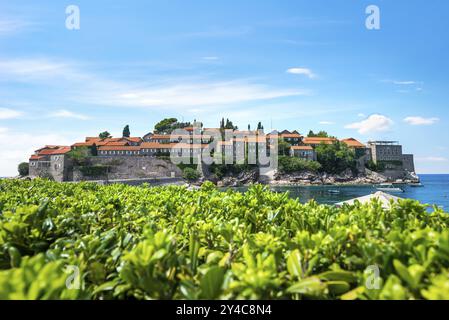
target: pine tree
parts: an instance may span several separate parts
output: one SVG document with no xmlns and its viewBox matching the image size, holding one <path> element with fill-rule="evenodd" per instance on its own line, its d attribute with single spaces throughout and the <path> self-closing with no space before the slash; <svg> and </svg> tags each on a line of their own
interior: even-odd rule
<svg viewBox="0 0 449 320">
<path fill-rule="evenodd" d="M 130 137 L 130 130 L 129 125 L 126 125 L 123 130 L 123 135 L 121 136 L 126 137 Z"/>
</svg>

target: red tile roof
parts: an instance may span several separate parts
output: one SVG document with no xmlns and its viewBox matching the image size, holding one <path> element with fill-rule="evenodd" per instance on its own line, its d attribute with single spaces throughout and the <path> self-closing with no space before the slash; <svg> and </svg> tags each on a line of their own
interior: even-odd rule
<svg viewBox="0 0 449 320">
<path fill-rule="evenodd" d="M 291 149 L 294 150 L 312 150 L 314 149 L 310 146 L 291 146 Z"/>
<path fill-rule="evenodd" d="M 116 146 L 104 145 L 106 146 L 101 146 L 97 149 L 100 151 L 140 151 L 141 147 L 139 146 Z"/>
<path fill-rule="evenodd" d="M 348 138 L 346 139 L 342 139 L 341 142 L 343 142 L 349 146 L 349 147 L 358 148 L 365 148 L 366 146 L 364 144 L 353 138 Z"/>
<path fill-rule="evenodd" d="M 336 138 L 320 137 L 306 137 L 303 139 L 303 143 L 306 145 L 316 145 L 322 143 L 327 144 L 331 144 L 338 140 Z"/>
<path fill-rule="evenodd" d="M 282 138 L 298 138 L 298 139 L 302 137 L 300 134 L 296 133 L 281 133 L 279 136 Z"/>
</svg>

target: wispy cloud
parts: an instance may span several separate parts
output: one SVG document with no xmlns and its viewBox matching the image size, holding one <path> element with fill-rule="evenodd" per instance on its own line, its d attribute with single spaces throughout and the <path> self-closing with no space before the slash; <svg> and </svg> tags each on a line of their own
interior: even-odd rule
<svg viewBox="0 0 449 320">
<path fill-rule="evenodd" d="M 286 72 L 291 74 L 300 75 L 304 75 L 311 79 L 316 77 L 316 76 L 310 69 L 306 68 L 295 67 L 293 68 L 288 68 Z"/>
<path fill-rule="evenodd" d="M 34 59 L 0 60 L 0 81 L 13 82 L 27 82 L 37 87 L 44 85 L 57 89 L 62 103 L 66 101 L 106 106 L 169 109 L 184 111 L 189 108 L 198 108 L 199 106 L 224 105 L 228 107 L 244 102 L 269 100 L 288 97 L 301 96 L 310 94 L 309 90 L 290 87 L 283 87 L 264 84 L 260 79 L 236 79 L 224 80 L 207 77 L 156 79 L 151 77 L 145 78 L 139 77 L 134 80 L 123 81 L 93 73 L 94 68 L 90 68 L 91 71 L 85 71 L 80 64 L 50 59 Z"/>
<path fill-rule="evenodd" d="M 426 118 L 418 116 L 408 116 L 410 117 L 406 117 L 403 121 L 411 125 L 417 126 L 420 125 L 432 125 L 438 122 L 440 119 L 436 117 Z"/>
<path fill-rule="evenodd" d="M 17 111 L 12 109 L 6 108 L 0 108 L 0 120 L 18 118 L 24 114 L 20 111 Z"/>
<path fill-rule="evenodd" d="M 399 85 L 412 85 L 417 83 L 414 81 L 393 81 L 394 84 Z"/>
<path fill-rule="evenodd" d="M 209 61 L 214 61 L 219 60 L 219 57 L 215 56 L 206 56 L 201 58 L 204 60 Z"/>
<path fill-rule="evenodd" d="M 444 157 L 432 156 L 429 156 L 425 157 L 418 157 L 415 159 L 421 162 L 445 162 L 449 161 L 448 159 Z"/>
<path fill-rule="evenodd" d="M 266 85 L 254 83 L 248 80 L 234 80 L 232 81 L 221 81 L 217 82 L 209 81 L 202 81 L 180 84 L 175 81 L 173 84 L 143 88 L 135 90 L 125 91 L 110 97 L 105 103 L 129 106 L 150 107 L 167 107 L 186 106 L 184 107 L 215 105 L 233 104 L 242 102 L 266 100 L 287 97 L 305 95 L 309 93 L 305 90 L 282 88 L 274 88 Z"/>
<path fill-rule="evenodd" d="M 391 130 L 394 123 L 391 119 L 384 115 L 378 114 L 374 114 L 359 122 L 355 122 L 347 125 L 344 127 L 348 129 L 353 129 L 357 130 L 360 134 L 364 135 L 379 132 L 383 132 Z"/>
<path fill-rule="evenodd" d="M 27 162 L 30 155 L 38 148 L 48 144 L 54 144 L 69 145 L 75 141 L 76 141 L 75 137 L 67 137 L 63 134 L 42 134 L 18 132 L 4 128 L 0 132 L 0 148 L 2 151 L 2 155 L 0 158 L 0 177 L 3 177 L 17 175 L 17 165 L 21 162 Z M 14 140 L 14 144 L 10 142 Z"/>
<path fill-rule="evenodd" d="M 50 113 L 48 116 L 52 118 L 65 118 L 83 120 L 88 120 L 91 118 L 87 116 L 82 114 L 75 113 L 71 111 L 63 109 Z"/>
<path fill-rule="evenodd" d="M 61 78 L 64 77 L 68 77 L 72 78 L 76 75 L 76 71 L 66 63 L 46 58 L 33 58 L 31 59 L 8 59 L 0 60 L 0 79 L 9 79 L 23 82 L 35 80 L 53 79 L 57 77 Z M 14 79 L 10 78 L 14 77 Z"/>
<path fill-rule="evenodd" d="M 11 35 L 9 34 L 14 34 L 32 25 L 30 22 L 23 20 L 15 18 L 14 19 L 10 18 L 5 18 L 0 17 L 0 36 Z"/>
<path fill-rule="evenodd" d="M 330 125 L 335 124 L 335 122 L 329 121 L 320 121 L 319 124 L 322 125 Z"/>
<path fill-rule="evenodd" d="M 423 85 L 425 84 L 421 81 L 409 80 L 398 80 L 386 79 L 381 81 L 381 82 L 393 84 L 401 89 L 395 90 L 399 93 L 408 93 L 414 90 L 419 92 L 423 90 Z"/>
<path fill-rule="evenodd" d="M 186 33 L 183 34 L 183 36 L 193 38 L 214 38 L 233 37 L 246 35 L 252 32 L 253 28 L 249 26 L 243 26 L 230 28 L 224 27 L 217 27 L 215 26 L 204 30 Z"/>
</svg>

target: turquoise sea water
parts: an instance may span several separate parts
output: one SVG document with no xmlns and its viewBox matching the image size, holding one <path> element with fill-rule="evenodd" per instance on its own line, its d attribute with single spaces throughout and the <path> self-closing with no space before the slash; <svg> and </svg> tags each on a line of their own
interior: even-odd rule
<svg viewBox="0 0 449 320">
<path fill-rule="evenodd" d="M 291 198 L 298 198 L 302 202 L 306 202 L 312 199 L 322 204 L 333 204 L 373 193 L 377 191 L 375 186 L 284 186 L 271 187 L 272 191 L 282 192 L 289 191 Z M 403 193 L 390 193 L 403 198 L 409 198 L 418 200 L 423 203 L 427 204 L 440 206 L 449 212 L 449 175 L 420 175 L 421 183 L 425 186 L 416 188 L 404 185 L 400 186 L 406 191 Z M 339 190 L 338 194 L 329 193 L 329 190 Z"/>
</svg>

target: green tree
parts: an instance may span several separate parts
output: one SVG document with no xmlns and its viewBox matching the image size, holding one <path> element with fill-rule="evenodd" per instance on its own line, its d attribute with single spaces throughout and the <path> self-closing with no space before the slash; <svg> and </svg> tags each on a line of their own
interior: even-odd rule
<svg viewBox="0 0 449 320">
<path fill-rule="evenodd" d="M 68 153 L 68 157 L 73 160 L 74 164 L 79 165 L 85 165 L 87 161 L 87 159 L 91 154 L 91 149 L 88 147 L 76 147 L 78 148 L 72 150 L 69 152 Z"/>
<path fill-rule="evenodd" d="M 314 133 L 311 129 L 308 134 L 308 137 L 318 137 L 325 138 L 329 137 L 328 133 L 325 131 L 319 131 L 318 133 Z"/>
<path fill-rule="evenodd" d="M 257 129 L 258 130 L 263 130 L 264 128 L 261 122 L 258 122 Z"/>
<path fill-rule="evenodd" d="M 130 137 L 131 133 L 130 135 L 130 130 L 129 125 L 126 125 L 123 130 L 123 135 L 121 136 L 126 137 Z"/>
<path fill-rule="evenodd" d="M 321 167 L 320 163 L 316 161 L 312 161 L 301 159 L 301 158 L 285 156 L 280 156 L 278 160 L 279 164 L 279 171 L 283 173 L 300 172 L 306 170 L 314 171 L 318 171 Z"/>
<path fill-rule="evenodd" d="M 280 138 L 279 137 L 278 144 L 278 154 L 284 156 L 288 156 L 290 153 L 291 144 L 285 141 L 284 139 Z"/>
<path fill-rule="evenodd" d="M 340 173 L 347 169 L 355 170 L 356 166 L 355 155 L 354 151 L 347 146 L 346 144 L 339 141 L 337 141 L 332 144 L 326 144 L 322 143 L 315 148 L 317 155 L 317 159 L 322 167 L 322 171 L 329 173 Z"/>
<path fill-rule="evenodd" d="M 183 178 L 189 181 L 194 181 L 198 179 L 199 177 L 199 173 L 194 169 L 189 167 L 185 167 L 183 171 Z"/>
<path fill-rule="evenodd" d="M 167 118 L 162 120 L 155 125 L 155 133 L 165 134 L 169 134 L 174 130 L 179 128 L 183 128 L 192 126 L 193 125 L 189 122 L 180 122 L 175 118 Z M 196 122 L 194 124 L 200 127 L 203 125 L 199 122 L 194 121 Z"/>
<path fill-rule="evenodd" d="M 18 165 L 18 170 L 19 174 L 21 177 L 28 176 L 29 172 L 29 163 L 25 162 L 23 162 Z"/>
<path fill-rule="evenodd" d="M 105 131 L 101 133 L 100 132 L 99 137 L 102 139 L 110 138 L 112 137 L 110 133 L 107 131 Z"/>
</svg>

